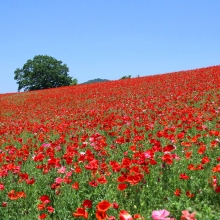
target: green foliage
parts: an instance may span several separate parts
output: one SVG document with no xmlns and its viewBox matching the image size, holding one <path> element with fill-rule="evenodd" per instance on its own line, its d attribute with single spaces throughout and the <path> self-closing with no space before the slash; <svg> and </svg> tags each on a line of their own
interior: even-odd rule
<svg viewBox="0 0 220 220">
<path fill-rule="evenodd" d="M 72 86 L 73 85 L 77 85 L 78 84 L 78 80 L 75 78 L 71 80 L 73 81 L 69 84 Z"/>
<path fill-rule="evenodd" d="M 131 75 L 127 75 L 129 76 L 124 76 L 120 79 L 127 79 L 131 78 Z"/>
<path fill-rule="evenodd" d="M 68 76 L 69 69 L 66 64 L 62 64 L 62 61 L 59 61 L 54 58 L 50 56 L 44 55 L 38 55 L 33 58 L 33 60 L 29 60 L 25 63 L 21 69 L 17 68 L 14 73 L 15 74 L 14 79 L 17 80 L 18 87 L 18 91 L 19 91 L 24 88 L 24 91 L 37 90 L 57 87 L 70 85 L 72 81 L 72 77 Z"/>
<path fill-rule="evenodd" d="M 98 82 L 102 82 L 109 81 L 108 79 L 104 79 L 96 78 L 98 79 L 89 80 L 81 84 L 90 84 Z"/>
</svg>

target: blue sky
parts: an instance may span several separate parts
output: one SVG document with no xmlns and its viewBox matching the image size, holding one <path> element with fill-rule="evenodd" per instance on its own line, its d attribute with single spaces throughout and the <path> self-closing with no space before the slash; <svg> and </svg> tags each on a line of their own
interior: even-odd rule
<svg viewBox="0 0 220 220">
<path fill-rule="evenodd" d="M 32 59 L 36 55 L 48 55 L 62 61 L 69 67 L 69 75 L 78 79 L 79 83 L 96 78 L 103 78 L 113 80 L 118 79 L 125 75 L 130 75 L 134 77 L 138 75 L 143 76 L 192 69 L 220 64 L 220 0 L 214 0 L 135 0 L 49 0 L 2 0 L 0 10 L 0 26 L 1 30 L 0 37 L 0 93 L 16 92 L 18 87 L 14 78 L 14 72 L 17 68 L 21 68 L 28 59 Z"/>
</svg>

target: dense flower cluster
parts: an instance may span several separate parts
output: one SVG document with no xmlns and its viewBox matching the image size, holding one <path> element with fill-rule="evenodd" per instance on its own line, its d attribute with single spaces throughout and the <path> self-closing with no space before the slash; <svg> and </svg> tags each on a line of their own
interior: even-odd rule
<svg viewBox="0 0 220 220">
<path fill-rule="evenodd" d="M 215 201 L 219 201 L 220 191 L 220 153 L 219 149 L 220 137 L 220 65 L 208 68 L 144 77 L 86 85 L 81 85 L 38 91 L 10 94 L 0 94 L 0 201 L 2 205 L 0 216 L 9 218 L 7 213 L 21 219 L 47 218 L 62 219 L 78 218 L 85 219 L 118 219 L 122 220 L 141 219 L 172 219 L 196 219 L 196 212 L 190 212 L 179 204 L 195 205 L 202 216 L 205 210 L 197 204 L 215 207 Z M 217 206 L 216 213 L 220 212 Z"/>
</svg>

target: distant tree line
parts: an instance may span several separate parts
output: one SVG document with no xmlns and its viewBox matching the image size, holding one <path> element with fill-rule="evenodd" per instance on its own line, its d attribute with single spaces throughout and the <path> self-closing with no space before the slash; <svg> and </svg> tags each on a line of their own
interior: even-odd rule
<svg viewBox="0 0 220 220">
<path fill-rule="evenodd" d="M 96 78 L 98 79 L 89 80 L 81 84 L 90 84 L 100 82 L 110 81 L 108 79 L 104 79 Z"/>
<path fill-rule="evenodd" d="M 127 75 L 129 76 L 124 76 L 120 79 L 127 79 L 131 78 L 131 75 Z"/>
</svg>

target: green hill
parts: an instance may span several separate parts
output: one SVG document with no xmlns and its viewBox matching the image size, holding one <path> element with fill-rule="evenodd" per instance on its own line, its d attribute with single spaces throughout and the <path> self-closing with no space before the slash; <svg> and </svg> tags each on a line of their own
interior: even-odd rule
<svg viewBox="0 0 220 220">
<path fill-rule="evenodd" d="M 89 80 L 81 84 L 90 84 L 100 82 L 110 81 L 108 79 L 104 79 L 96 78 L 98 79 Z"/>
</svg>

